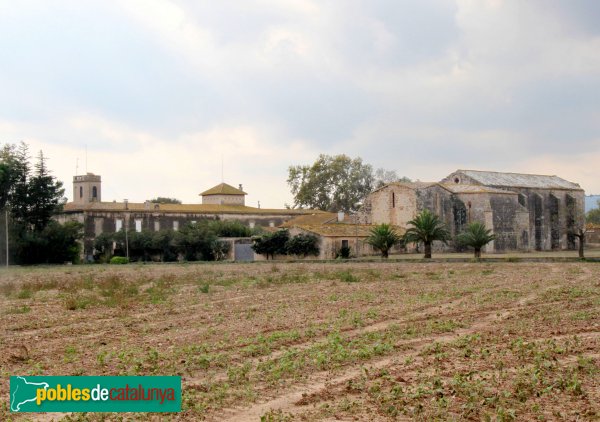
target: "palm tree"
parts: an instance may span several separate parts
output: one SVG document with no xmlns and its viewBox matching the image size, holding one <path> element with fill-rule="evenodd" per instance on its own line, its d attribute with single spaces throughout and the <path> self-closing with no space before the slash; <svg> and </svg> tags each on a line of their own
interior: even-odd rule
<svg viewBox="0 0 600 422">
<path fill-rule="evenodd" d="M 412 220 L 407 223 L 413 226 L 408 229 L 404 236 L 404 240 L 408 243 L 416 243 L 423 242 L 425 251 L 424 258 L 431 259 L 431 248 L 433 241 L 437 240 L 446 243 L 451 238 L 450 233 L 443 222 L 442 223 L 438 216 L 425 209 Z"/>
<path fill-rule="evenodd" d="M 383 223 L 371 229 L 370 236 L 366 239 L 366 243 L 381 251 L 382 258 L 388 259 L 389 251 L 392 247 L 400 242 L 401 238 L 389 224 Z"/>
<path fill-rule="evenodd" d="M 481 258 L 481 248 L 496 238 L 491 229 L 487 229 L 483 223 L 479 222 L 473 222 L 467 226 L 466 230 L 458 235 L 456 237 L 457 242 L 462 245 L 472 247 L 474 248 L 474 258 Z"/>
</svg>

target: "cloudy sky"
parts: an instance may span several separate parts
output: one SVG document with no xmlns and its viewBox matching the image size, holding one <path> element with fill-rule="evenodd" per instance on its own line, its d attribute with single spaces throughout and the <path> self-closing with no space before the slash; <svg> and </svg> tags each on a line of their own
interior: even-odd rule
<svg viewBox="0 0 600 422">
<path fill-rule="evenodd" d="M 199 202 L 198 193 L 221 182 L 222 162 L 225 182 L 244 185 L 249 206 L 280 207 L 292 201 L 286 181 L 289 165 L 313 163 L 319 153 L 357 155 L 375 167 L 383 167 L 417 180 L 436 181 L 458 168 L 554 174 L 578 183 L 589 193 L 600 193 L 600 2 L 593 0 L 363 0 L 219 0 L 89 0 L 0 0 L 0 143 L 26 141 L 34 152 L 42 148 L 55 175 L 65 182 L 69 198 L 77 161 L 80 174 L 86 170 L 103 176 L 103 200 L 141 201 L 156 196 L 173 196 L 190 203 Z"/>
</svg>

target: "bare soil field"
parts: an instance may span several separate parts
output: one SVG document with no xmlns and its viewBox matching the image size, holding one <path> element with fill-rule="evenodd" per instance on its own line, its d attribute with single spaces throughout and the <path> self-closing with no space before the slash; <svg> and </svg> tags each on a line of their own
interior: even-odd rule
<svg viewBox="0 0 600 422">
<path fill-rule="evenodd" d="M 279 263 L 88 266 L 0 270 L 0 420 L 228 420 L 232 421 L 403 420 L 600 420 L 600 263 L 414 263 L 410 262 Z M 177 414 L 10 414 L 9 407 L 9 375 L 181 375 L 183 380 L 182 412 Z"/>
</svg>

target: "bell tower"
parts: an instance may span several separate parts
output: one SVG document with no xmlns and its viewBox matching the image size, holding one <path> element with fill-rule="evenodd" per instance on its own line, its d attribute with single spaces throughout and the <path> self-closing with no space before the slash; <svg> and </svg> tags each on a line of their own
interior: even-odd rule
<svg viewBox="0 0 600 422">
<path fill-rule="evenodd" d="M 73 176 L 73 203 L 80 205 L 87 204 L 93 202 L 101 202 L 101 176 L 88 173 L 84 175 Z"/>
</svg>

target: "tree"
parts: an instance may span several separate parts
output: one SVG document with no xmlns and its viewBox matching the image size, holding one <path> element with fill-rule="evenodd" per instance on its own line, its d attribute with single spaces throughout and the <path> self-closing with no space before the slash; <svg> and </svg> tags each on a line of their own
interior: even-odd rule
<svg viewBox="0 0 600 422">
<path fill-rule="evenodd" d="M 340 211 L 349 212 L 356 211 L 360 202 L 372 191 L 374 180 L 372 166 L 363 163 L 361 158 L 352 159 L 345 155 L 330 156 L 321 154 L 317 160 L 311 165 L 290 166 L 288 170 L 288 184 L 294 197 L 294 207 L 307 207 L 335 212 Z"/>
<path fill-rule="evenodd" d="M 109 262 L 113 251 L 113 247 L 114 237 L 112 233 L 103 232 L 97 236 L 94 240 L 94 248 L 97 253 L 94 259 L 98 260 L 99 262 L 104 263 Z"/>
<path fill-rule="evenodd" d="M 263 234 L 262 236 L 255 237 L 252 248 L 256 253 L 265 255 L 268 261 L 270 255 L 273 260 L 276 254 L 283 255 L 287 254 L 286 244 L 289 239 L 289 233 L 287 229 L 281 229 L 276 232 Z"/>
<path fill-rule="evenodd" d="M 597 208 L 594 208 L 590 210 L 586 213 L 586 222 L 589 223 L 596 224 L 600 224 L 600 200 L 598 200 L 597 203 Z"/>
<path fill-rule="evenodd" d="M 175 198 L 163 197 L 157 197 L 152 199 L 151 199 L 147 202 L 162 204 L 180 204 L 183 202 L 180 200 Z"/>
<path fill-rule="evenodd" d="M 288 254 L 306 257 L 309 255 L 319 256 L 319 245 L 318 247 L 319 240 L 317 236 L 310 234 L 301 233 L 295 236 L 294 236 L 288 240 L 285 246 L 286 250 Z"/>
<path fill-rule="evenodd" d="M 10 144 L 4 145 L 0 151 L 0 207 L 10 212 L 11 220 L 11 248 L 17 263 L 40 263 L 70 256 L 69 251 L 75 250 L 76 244 L 67 245 L 68 241 L 77 242 L 76 236 L 61 232 L 55 227 L 50 227 L 53 218 L 60 210 L 64 201 L 62 183 L 51 176 L 46 164 L 46 159 L 41 150 L 33 173 L 29 162 L 30 158 L 27 145 L 22 142 L 18 145 Z M 50 236 L 56 236 L 67 241 L 56 245 L 47 241 Z M 61 251 L 57 248 L 67 248 Z M 43 248 L 55 250 L 48 251 Z"/>
<path fill-rule="evenodd" d="M 401 238 L 389 224 L 383 223 L 372 228 L 370 232 L 370 236 L 366 239 L 366 243 L 381 251 L 381 257 L 386 259 L 388 258 L 389 250 L 401 241 Z"/>
<path fill-rule="evenodd" d="M 450 238 L 450 233 L 446 227 L 441 221 L 438 216 L 425 209 L 412 220 L 407 223 L 412 226 L 406 232 L 404 236 L 405 242 L 410 243 L 417 243 L 422 242 L 424 245 L 424 258 L 429 259 L 431 258 L 431 248 L 433 241 L 441 241 L 447 244 L 447 242 Z"/>
<path fill-rule="evenodd" d="M 478 222 L 473 222 L 467 226 L 464 232 L 457 235 L 456 240 L 460 245 L 466 246 L 474 248 L 474 258 L 481 258 L 481 249 L 490 242 L 496 238 L 491 229 L 486 229 L 485 224 Z"/>
<path fill-rule="evenodd" d="M 19 264 L 27 264 L 77 262 L 79 258 L 80 246 L 78 240 L 83 237 L 83 225 L 78 222 L 68 222 L 62 225 L 55 221 L 51 221 L 41 232 L 32 230 L 17 231 L 13 236 L 15 249 L 19 258 Z"/>
<path fill-rule="evenodd" d="M 390 183 L 397 182 L 411 182 L 411 179 L 404 177 L 399 177 L 396 172 L 397 171 L 392 170 L 388 170 L 380 168 L 375 171 L 374 176 L 375 181 L 374 186 L 376 190 Z"/>
<path fill-rule="evenodd" d="M 38 156 L 38 160 L 35 166 L 35 174 L 30 179 L 28 185 L 28 207 L 26 219 L 27 223 L 32 226 L 34 230 L 39 231 L 43 230 L 48 224 L 54 215 L 60 211 L 65 201 L 63 197 L 64 193 L 63 184 L 50 175 L 46 167 L 46 160 L 41 150 Z"/>
<path fill-rule="evenodd" d="M 239 221 L 221 221 L 217 220 L 209 222 L 209 228 L 219 237 L 248 237 L 252 236 L 253 232 L 250 228 Z"/>
<path fill-rule="evenodd" d="M 579 245 L 578 250 L 578 255 L 580 259 L 584 259 L 585 258 L 584 253 L 585 237 L 587 230 L 585 227 L 579 227 L 572 230 L 571 234 L 574 235 L 578 240 Z"/>
<path fill-rule="evenodd" d="M 184 256 L 187 261 L 205 260 L 210 261 L 214 260 L 213 244 L 218 239 L 214 232 L 210 228 L 207 220 L 202 220 L 197 223 L 185 225 L 183 228 L 176 232 L 175 243 L 178 249 Z"/>
</svg>

